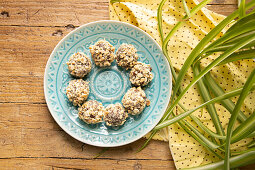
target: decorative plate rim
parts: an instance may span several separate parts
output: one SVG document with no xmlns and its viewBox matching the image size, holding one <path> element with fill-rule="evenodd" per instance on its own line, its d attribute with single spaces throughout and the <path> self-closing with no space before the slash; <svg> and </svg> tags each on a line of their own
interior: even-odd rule
<svg viewBox="0 0 255 170">
<path fill-rule="evenodd" d="M 46 94 L 47 88 L 47 77 L 48 75 L 46 74 L 49 69 L 50 62 L 53 57 L 55 53 L 62 43 L 66 40 L 68 36 L 74 33 L 78 30 L 89 26 L 94 24 L 107 23 L 114 23 L 126 25 L 134 29 L 134 30 L 138 30 L 145 34 L 160 50 L 159 53 L 162 54 L 163 58 L 164 58 L 164 63 L 168 66 L 166 68 L 169 73 L 170 73 L 168 79 L 169 77 L 169 85 L 170 89 L 169 90 L 169 94 L 171 94 L 172 88 L 172 74 L 170 68 L 169 62 L 165 62 L 167 60 L 163 53 L 161 48 L 157 42 L 147 33 L 141 29 L 131 24 L 119 21 L 107 20 L 98 20 L 100 21 L 89 22 L 91 23 L 84 24 L 75 29 L 62 38 L 54 48 L 50 55 L 50 56 L 47 61 L 44 73 L 44 94 L 46 102 L 48 108 L 50 113 L 59 126 L 68 134 L 77 140 L 84 143 L 95 146 L 102 147 L 114 147 L 126 145 L 135 141 L 141 138 L 151 131 L 157 124 L 163 116 L 163 113 L 161 114 L 159 119 L 154 122 L 153 122 L 152 126 L 141 132 L 138 136 L 134 137 L 130 140 L 128 140 L 125 142 L 111 144 L 111 145 L 107 144 L 103 145 L 103 143 L 98 144 L 96 143 L 89 142 L 89 141 L 76 135 L 69 130 L 58 118 L 56 114 L 53 113 L 55 112 L 53 109 L 49 104 L 49 97 L 47 93 Z M 168 106 L 169 100 L 170 102 L 170 97 L 168 96 L 164 106 L 162 109 L 164 113 L 165 112 Z"/>
</svg>

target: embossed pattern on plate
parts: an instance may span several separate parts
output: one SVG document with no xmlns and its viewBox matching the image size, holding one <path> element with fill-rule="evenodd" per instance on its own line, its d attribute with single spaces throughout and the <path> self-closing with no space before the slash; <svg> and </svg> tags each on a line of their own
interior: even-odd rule
<svg viewBox="0 0 255 170">
<path fill-rule="evenodd" d="M 76 139 L 88 144 L 105 147 L 113 147 L 127 144 L 140 138 L 150 131 L 156 125 L 163 115 L 167 107 L 169 100 L 172 86 L 171 81 L 171 72 L 167 61 L 163 55 L 160 48 L 154 40 L 146 33 L 140 29 L 129 24 L 116 21 L 99 21 L 84 25 L 71 32 L 60 41 L 53 51 L 49 59 L 45 70 L 44 85 L 44 91 L 47 104 L 52 115 L 61 128 Z M 153 81 L 143 88 L 147 96 L 152 104 L 144 110 L 139 116 L 130 116 L 122 127 L 109 128 L 103 123 L 93 125 L 89 125 L 85 123 L 78 118 L 78 113 L 77 108 L 72 105 L 68 100 L 65 94 L 66 87 L 71 79 L 75 79 L 68 73 L 67 65 L 65 64 L 73 53 L 82 52 L 91 58 L 89 46 L 101 39 L 109 41 L 116 49 L 123 43 L 133 44 L 137 48 L 140 61 L 151 65 L 153 71 L 154 77 Z M 129 72 L 119 67 L 113 62 L 111 67 L 102 68 L 96 67 L 92 60 L 92 71 L 83 79 L 90 82 L 90 94 L 87 100 L 97 100 L 103 103 L 106 107 L 108 104 L 120 102 L 125 93 L 131 86 L 129 79 Z"/>
</svg>

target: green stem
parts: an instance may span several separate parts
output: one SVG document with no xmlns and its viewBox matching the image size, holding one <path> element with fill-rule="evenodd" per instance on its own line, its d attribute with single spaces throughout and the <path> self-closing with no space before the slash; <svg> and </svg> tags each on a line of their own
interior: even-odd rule
<svg viewBox="0 0 255 170">
<path fill-rule="evenodd" d="M 218 147 L 219 149 L 219 145 L 217 145 L 209 140 L 195 128 L 187 121 L 185 120 L 181 120 L 185 122 L 185 125 L 187 125 L 187 127 L 191 129 L 194 134 L 195 134 L 205 143 L 207 147 L 213 150 L 217 149 Z"/>
<path fill-rule="evenodd" d="M 92 158 L 95 159 L 101 156 L 108 150 L 110 149 L 108 148 L 103 148 L 97 155 Z"/>
<path fill-rule="evenodd" d="M 253 114 L 252 114 L 248 117 L 246 121 L 239 125 L 234 131 L 232 135 L 231 142 L 232 143 L 234 143 L 241 140 L 245 138 L 250 134 L 255 131 L 255 112 L 254 110 Z"/>
<path fill-rule="evenodd" d="M 224 94 L 225 94 L 225 93 L 222 88 L 218 85 L 212 77 L 210 73 L 207 73 L 204 78 L 206 79 L 206 83 L 207 85 L 213 93 L 216 96 L 220 96 Z M 231 113 L 233 110 L 235 106 L 235 105 L 230 99 L 226 99 L 221 101 L 222 105 Z M 247 118 L 244 113 L 240 110 L 239 112 L 238 119 L 240 122 L 244 122 Z"/>
<path fill-rule="evenodd" d="M 230 161 L 230 167 L 233 168 L 239 167 L 251 164 L 255 162 L 255 151 L 250 151 L 250 152 L 242 154 L 237 156 L 231 157 L 229 161 Z M 224 168 L 224 160 L 221 161 L 201 166 L 192 168 L 184 169 L 182 170 L 223 170 Z"/>
<path fill-rule="evenodd" d="M 193 16 L 194 15 L 200 10 L 207 4 L 213 0 L 205 0 L 203 1 L 193 8 L 190 12 L 190 16 L 186 15 L 183 17 L 183 21 L 179 21 L 169 33 L 163 42 L 162 48 L 163 50 L 168 48 L 167 47 L 167 46 L 170 39 L 175 33 L 185 22 L 185 20 L 186 20 Z"/>
<path fill-rule="evenodd" d="M 239 4 L 238 2 L 239 6 L 239 17 L 242 18 L 245 16 L 245 0 L 239 0 Z"/>
<path fill-rule="evenodd" d="M 187 5 L 185 0 L 182 0 L 183 6 L 187 16 L 188 16 L 189 19 L 190 16 L 190 11 Z"/>
<path fill-rule="evenodd" d="M 204 130 L 206 133 L 215 138 L 225 140 L 226 138 L 226 136 L 219 135 L 207 128 L 201 121 L 201 120 L 196 117 L 197 116 L 190 115 L 191 118 L 192 116 L 192 118 L 196 124 L 198 124 L 200 128 Z"/>
<path fill-rule="evenodd" d="M 219 118 L 215 107 L 213 104 L 209 104 L 211 105 L 207 105 L 206 107 L 212 119 L 214 125 L 216 129 L 218 135 L 219 134 L 221 136 L 225 135 L 224 131 Z M 206 102 L 210 100 L 211 100 L 211 96 L 209 92 L 207 87 L 205 85 L 203 79 L 202 79 L 197 82 L 198 88 L 202 97 L 205 103 Z M 193 72 L 195 77 L 199 74 L 199 64 L 196 64 L 193 68 Z"/>
<path fill-rule="evenodd" d="M 248 145 L 248 148 L 255 147 L 255 140 L 251 141 Z"/>
<path fill-rule="evenodd" d="M 200 138 L 196 135 L 195 135 L 193 131 L 191 131 L 185 126 L 186 122 L 185 120 L 185 122 L 181 121 L 179 121 L 178 124 L 191 136 L 198 142 L 206 148 L 208 149 L 206 150 L 208 150 L 218 157 L 218 158 L 223 159 L 223 158 L 212 149 L 208 147 L 208 145 Z"/>
<path fill-rule="evenodd" d="M 213 132 L 201 122 L 201 120 L 197 118 L 198 117 L 192 115 L 191 113 L 190 115 L 189 115 L 192 120 L 198 125 L 199 125 L 200 128 L 213 137 L 220 139 L 224 139 L 225 141 L 225 136 L 221 136 Z M 189 111 L 180 103 L 177 104 L 182 108 L 184 112 L 185 112 Z M 216 143 L 218 142 L 213 142 Z"/>
<path fill-rule="evenodd" d="M 231 138 L 235 122 L 238 116 L 239 111 L 244 101 L 244 100 L 249 93 L 249 92 L 252 87 L 253 83 L 255 83 L 255 68 L 250 75 L 247 80 L 239 97 L 234 109 L 231 115 L 227 130 L 226 141 L 225 155 L 224 168 L 226 169 L 230 169 L 230 165 L 229 161 L 230 157 L 230 148 Z"/>
<path fill-rule="evenodd" d="M 255 59 L 255 49 L 253 49 L 251 50 L 241 51 L 233 54 L 231 55 L 220 63 L 218 64 L 220 65 L 224 65 L 224 64 L 240 60 L 247 59 Z"/>
<path fill-rule="evenodd" d="M 255 151 L 255 146 L 254 148 L 250 148 L 246 150 L 240 151 L 234 151 L 230 154 L 234 155 L 238 155 L 246 153 L 251 151 Z"/>
<path fill-rule="evenodd" d="M 162 44 L 163 43 L 164 37 L 162 26 L 162 13 L 163 5 L 165 4 L 166 0 L 162 0 L 160 4 L 159 5 L 157 12 L 157 15 L 158 27 L 161 39 Z"/>
</svg>

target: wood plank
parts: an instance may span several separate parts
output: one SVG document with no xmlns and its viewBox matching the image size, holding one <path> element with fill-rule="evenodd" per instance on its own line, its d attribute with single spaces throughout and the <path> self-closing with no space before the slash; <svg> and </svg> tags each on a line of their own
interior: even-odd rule
<svg viewBox="0 0 255 170">
<path fill-rule="evenodd" d="M 4 12 L 0 17 L 0 21 L 1 25 L 13 25 L 46 26 L 65 26 L 69 24 L 77 25 L 81 25 L 85 23 L 98 20 L 109 19 L 108 12 L 108 0 L 87 1 L 79 0 L 74 1 L 70 0 L 61 1 L 55 0 L 43 1 L 39 0 L 33 1 L 35 0 L 27 0 L 19 1 L 7 0 L 0 2 L 0 11 Z"/>
<path fill-rule="evenodd" d="M 17 103 L 21 102 L 22 103 L 26 102 L 29 103 L 45 103 L 43 87 L 43 77 L 29 76 L 0 76 L 0 102 L 3 103 Z"/>
<path fill-rule="evenodd" d="M 71 24 L 77 26 L 79 26 L 85 23 L 105 19 L 109 19 L 108 12 L 108 0 L 87 1 L 79 0 L 74 1 L 70 0 L 60 1 L 56 0 L 44 1 L 36 0 L 38 1 L 31 0 L 15 1 L 11 0 L 8 0 L 0 2 L 0 13 L 1 11 L 0 20 L 1 25 L 11 25 L 42 26 L 65 26 Z M 207 6 L 210 9 L 221 14 L 228 15 L 236 8 L 237 4 L 237 0 L 215 0 Z M 226 11 L 223 9 L 227 9 Z"/>
<path fill-rule="evenodd" d="M 45 67 L 48 59 L 52 51 L 57 44 L 64 36 L 70 32 L 73 28 L 44 27 L 26 27 L 4 26 L 0 26 L 0 48 L 1 46 L 0 55 L 0 68 L 1 66 L 0 76 L 32 76 L 43 77 Z"/>
<path fill-rule="evenodd" d="M 105 169 L 103 170 L 126 169 L 132 169 L 136 170 L 145 169 L 168 169 L 172 170 L 175 169 L 173 161 L 153 160 L 122 160 L 100 159 L 93 160 L 81 159 L 69 159 L 49 158 L 18 158 L 14 159 L 0 160 L 0 163 L 1 169 L 52 169 L 56 170 L 65 169 L 75 169 L 98 170 Z"/>
<path fill-rule="evenodd" d="M 0 48 L 1 46 L 0 55 L 0 69 L 1 67 L 0 76 L 0 102 L 20 102 L 41 103 L 45 103 L 43 89 L 43 81 L 44 71 L 46 64 L 51 52 L 59 41 L 68 33 L 74 28 L 67 28 L 45 27 L 26 27 L 4 26 L 0 26 Z M 54 34 L 59 31 L 59 34 Z"/>
<path fill-rule="evenodd" d="M 208 4 L 215 4 L 213 5 L 222 4 L 220 5 L 225 4 L 223 5 L 230 4 L 235 4 L 236 5 L 237 4 L 237 0 L 214 0 Z M 200 1 L 202 0 L 198 0 Z"/>
<path fill-rule="evenodd" d="M 207 5 L 207 9 L 212 10 L 214 12 L 227 16 L 237 9 L 237 5 L 235 4 L 233 5 Z"/>
<path fill-rule="evenodd" d="M 75 170 L 81 169 L 92 170 L 90 169 L 97 170 L 105 169 L 103 170 L 128 169 L 132 169 L 136 170 L 147 169 L 149 170 L 154 169 L 164 169 L 175 170 L 174 161 L 154 160 L 127 160 L 119 159 L 121 160 L 103 159 L 79 159 L 73 158 L 75 159 L 63 158 L 12 158 L 10 159 L 0 159 L 0 165 L 2 170 L 17 169 L 17 170 L 22 169 L 20 170 L 27 169 L 45 169 L 54 170 L 73 169 L 77 169 Z M 254 170 L 254 165 L 251 165 L 240 168 L 242 170 Z"/>
<path fill-rule="evenodd" d="M 20 104 L 6 103 L 4 104 L 0 104 L 0 146 L 1 150 L 0 155 L 0 159 L 4 158 L 21 157 L 55 157 L 78 158 L 86 158 L 90 159 L 103 149 L 99 147 L 90 146 L 76 140 L 63 131 L 56 123 L 49 112 L 46 104 Z M 138 141 L 128 145 L 109 149 L 101 158 L 122 159 L 136 159 L 167 160 L 172 160 L 168 145 L 168 143 L 159 141 L 152 141 L 142 152 L 136 153 L 135 152 L 144 142 L 144 138 Z"/>
</svg>

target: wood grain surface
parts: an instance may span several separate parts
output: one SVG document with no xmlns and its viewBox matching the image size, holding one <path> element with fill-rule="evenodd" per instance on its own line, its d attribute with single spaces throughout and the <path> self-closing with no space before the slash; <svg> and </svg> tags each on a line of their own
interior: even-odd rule
<svg viewBox="0 0 255 170">
<path fill-rule="evenodd" d="M 55 122 L 49 112 L 45 102 L 43 90 L 43 78 L 45 66 L 50 54 L 57 43 L 68 33 L 76 27 L 89 22 L 98 20 L 109 19 L 108 10 L 108 0 L 66 0 L 62 1 L 56 0 L 0 0 L 0 91 L 0 169 L 136 169 L 175 169 L 172 157 L 169 150 L 168 143 L 157 141 L 152 141 L 142 152 L 136 153 L 136 149 L 143 144 L 144 139 L 135 142 L 125 146 L 110 149 L 101 156 L 95 159 L 93 158 L 103 149 L 84 144 L 74 139 L 64 132 Z M 215 0 L 206 7 L 216 12 L 227 15 L 237 8 L 236 0 Z M 252 169 L 255 167 L 251 165 L 242 169 Z"/>
</svg>

